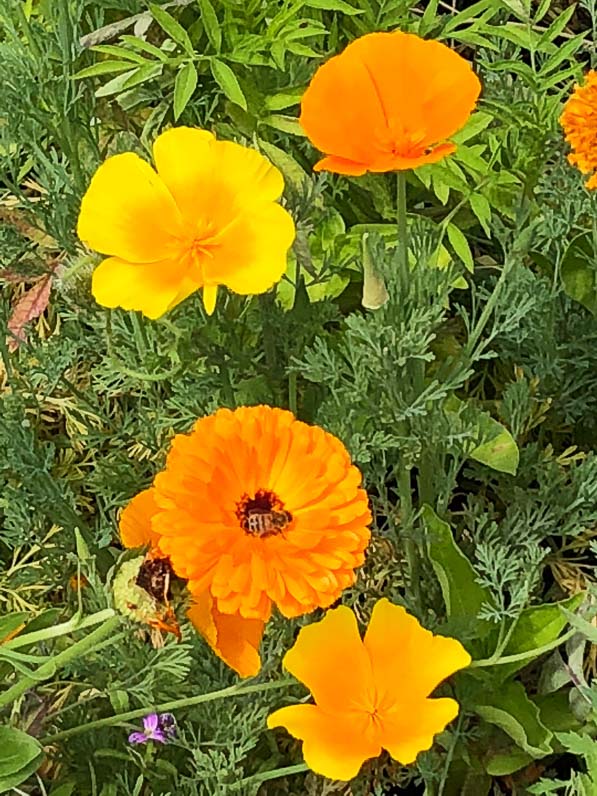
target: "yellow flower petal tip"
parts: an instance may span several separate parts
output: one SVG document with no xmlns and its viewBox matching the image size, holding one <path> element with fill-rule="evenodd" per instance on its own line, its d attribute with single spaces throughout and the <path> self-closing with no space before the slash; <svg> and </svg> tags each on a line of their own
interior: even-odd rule
<svg viewBox="0 0 597 796">
<path fill-rule="evenodd" d="M 206 312 L 213 313 L 218 284 L 244 295 L 264 293 L 280 280 L 286 269 L 288 250 L 293 242 L 295 231 L 292 216 L 277 202 L 284 188 L 282 175 L 263 155 L 233 142 L 219 141 L 209 131 L 182 127 L 168 130 L 157 138 L 153 148 L 155 168 L 134 153 L 126 153 L 109 158 L 98 168 L 82 201 L 77 228 L 79 236 L 86 246 L 108 256 L 93 272 L 92 291 L 97 302 L 103 306 L 140 311 L 152 319 L 160 317 L 194 292 L 203 288 Z"/>
<path fill-rule="evenodd" d="M 470 664 L 471 657 L 457 640 L 433 635 L 403 608 L 383 599 L 376 602 L 365 637 L 361 640 L 354 612 L 343 606 L 329 611 L 322 621 L 304 627 L 284 659 L 284 666 L 311 690 L 315 704 L 287 706 L 271 714 L 267 723 L 269 728 L 284 726 L 293 737 L 302 740 L 305 763 L 316 772 L 331 779 L 349 780 L 353 778 L 367 759 L 378 756 L 383 748 L 398 762 L 406 765 L 414 762 L 418 754 L 432 747 L 434 737 L 458 714 L 459 704 L 451 698 L 429 698 L 435 688 L 450 675 Z M 350 666 L 339 666 L 338 661 L 350 661 Z"/>
<path fill-rule="evenodd" d="M 207 315 L 211 316 L 214 312 L 217 300 L 217 294 L 218 290 L 217 286 L 210 285 L 206 285 L 203 289 L 203 301 L 205 310 Z"/>
<path fill-rule="evenodd" d="M 314 146 L 326 155 L 313 168 L 354 176 L 366 173 L 412 169 L 439 161 L 456 150 L 455 145 L 446 140 L 464 126 L 475 106 L 482 87 L 469 62 L 443 43 L 423 39 L 412 33 L 395 31 L 370 33 L 353 41 L 339 54 L 320 66 L 302 98 L 300 124 Z"/>
</svg>

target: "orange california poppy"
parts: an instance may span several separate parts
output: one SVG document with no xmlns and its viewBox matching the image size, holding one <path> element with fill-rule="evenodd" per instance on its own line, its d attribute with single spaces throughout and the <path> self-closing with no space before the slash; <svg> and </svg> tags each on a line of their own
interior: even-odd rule
<svg viewBox="0 0 597 796">
<path fill-rule="evenodd" d="M 564 106 L 564 110 L 560 118 L 560 122 L 564 130 L 566 140 L 570 145 L 573 151 L 568 157 L 569 162 L 577 167 L 584 174 L 592 174 L 586 183 L 587 189 L 597 189 L 597 73 L 594 69 L 586 73 L 584 85 L 577 85 Z"/>
<path fill-rule="evenodd" d="M 312 770 L 331 779 L 348 780 L 356 776 L 365 760 L 379 755 L 383 748 L 395 759 L 405 765 L 414 762 L 419 752 L 430 749 L 434 738 L 458 713 L 458 702 L 449 698 L 428 698 L 434 689 L 448 676 L 470 664 L 471 657 L 457 640 L 433 635 L 403 609 L 382 598 L 375 605 L 367 631 L 362 641 L 355 616 L 349 608 L 342 606 L 327 613 L 323 620 L 302 628 L 294 645 L 285 655 L 284 666 L 311 690 L 315 704 L 302 704 L 285 707 L 268 716 L 268 728 L 284 726 L 293 736 L 302 740 L 304 760 Z"/>
<path fill-rule="evenodd" d="M 330 59 L 317 70 L 302 99 L 300 122 L 311 142 L 326 155 L 314 168 L 349 175 L 410 169 L 438 161 L 456 150 L 455 144 L 445 141 L 464 126 L 474 108 L 481 89 L 480 82 L 467 61 L 444 44 L 399 31 L 388 33 L 370 33 L 355 40 L 340 54 Z"/>
<path fill-rule="evenodd" d="M 284 188 L 282 174 L 256 151 L 229 141 L 217 141 L 212 133 L 205 130 L 181 127 L 168 130 L 157 138 L 152 148 L 156 171 L 143 159 L 131 152 L 110 157 L 98 168 L 83 199 L 78 222 L 78 235 L 87 246 L 109 256 L 93 271 L 92 293 L 101 305 L 141 311 L 150 318 L 158 318 L 201 287 L 206 310 L 210 315 L 215 307 L 218 285 L 224 285 L 240 295 L 264 293 L 281 278 L 287 266 L 287 252 L 294 238 L 294 224 L 288 212 L 276 203 Z"/>
<path fill-rule="evenodd" d="M 258 651 L 265 625 L 263 621 L 255 619 L 244 619 L 238 614 L 223 614 L 218 611 L 209 592 L 197 596 L 187 612 L 187 617 L 215 652 L 242 677 L 249 677 L 258 674 L 261 663 Z M 159 545 L 159 535 L 153 531 L 151 527 L 153 516 L 160 510 L 155 501 L 155 489 L 149 488 L 138 494 L 123 511 L 120 518 L 120 534 L 123 545 L 128 548 L 149 546 L 150 550 L 157 555 L 163 555 Z"/>
</svg>

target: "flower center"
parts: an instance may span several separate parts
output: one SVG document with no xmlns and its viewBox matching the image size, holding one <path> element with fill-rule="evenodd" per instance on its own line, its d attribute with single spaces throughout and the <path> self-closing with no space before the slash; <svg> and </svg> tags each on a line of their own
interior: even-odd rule
<svg viewBox="0 0 597 796">
<path fill-rule="evenodd" d="M 239 520 L 242 529 L 249 535 L 264 538 L 281 533 L 292 520 L 292 515 L 284 509 L 284 504 L 272 491 L 261 489 L 252 497 L 245 493 L 237 504 L 236 515 Z"/>
</svg>

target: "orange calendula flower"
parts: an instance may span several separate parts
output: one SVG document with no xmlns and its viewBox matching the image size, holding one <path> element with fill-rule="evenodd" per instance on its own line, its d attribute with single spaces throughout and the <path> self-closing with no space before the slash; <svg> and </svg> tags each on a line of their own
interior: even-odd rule
<svg viewBox="0 0 597 796">
<path fill-rule="evenodd" d="M 89 247 L 109 256 L 94 270 L 91 291 L 101 305 L 141 311 L 150 318 L 157 318 L 201 287 L 206 310 L 210 315 L 215 307 L 218 286 L 223 285 L 242 295 L 263 293 L 279 281 L 286 268 L 286 255 L 294 237 L 294 225 L 290 214 L 276 203 L 284 188 L 282 174 L 256 151 L 230 141 L 217 141 L 212 133 L 205 130 L 181 127 L 168 130 L 157 138 L 152 148 L 156 170 L 133 152 L 109 157 L 97 170 L 83 199 L 78 222 L 78 235 Z"/>
<path fill-rule="evenodd" d="M 570 145 L 573 151 L 568 157 L 569 162 L 574 165 L 584 174 L 593 174 L 586 183 L 587 189 L 597 189 L 597 73 L 594 69 L 586 73 L 584 86 L 577 85 L 564 107 L 560 122 L 564 130 L 566 140 Z"/>
<path fill-rule="evenodd" d="M 194 602 L 187 615 L 215 652 L 244 677 L 256 674 L 260 667 L 259 643 L 274 604 L 285 616 L 294 617 L 331 604 L 355 580 L 355 569 L 363 563 L 371 519 L 366 491 L 361 488 L 361 476 L 341 442 L 323 429 L 300 422 L 290 412 L 266 406 L 223 409 L 198 421 L 190 434 L 175 436 L 164 471 L 156 476 L 153 487 L 134 498 L 121 515 L 121 534 L 124 545 L 138 546 L 147 542 L 169 559 L 176 574 L 187 581 Z"/>
<path fill-rule="evenodd" d="M 349 608 L 343 606 L 328 612 L 323 620 L 302 629 L 295 644 L 284 657 L 285 668 L 309 688 L 316 704 L 302 704 L 282 708 L 268 717 L 268 728 L 284 726 L 293 736 L 302 740 L 305 761 L 312 770 L 331 779 L 348 780 L 356 776 L 365 760 L 378 756 L 383 748 L 402 765 L 414 762 L 419 752 L 430 749 L 434 737 L 458 714 L 458 702 L 449 698 L 428 698 L 433 690 L 448 676 L 470 664 L 471 657 L 457 640 L 433 635 L 403 609 L 382 598 L 375 605 L 367 631 L 361 641 L 355 615 Z"/>
<path fill-rule="evenodd" d="M 469 63 L 443 43 L 421 39 L 416 35 L 396 31 L 389 33 L 370 33 L 354 41 L 339 55 L 332 58 L 318 69 L 302 99 L 300 122 L 311 142 L 326 155 L 314 168 L 349 175 L 409 169 L 436 162 L 455 151 L 455 145 L 445 141 L 464 126 L 475 106 L 481 86 Z"/>
</svg>

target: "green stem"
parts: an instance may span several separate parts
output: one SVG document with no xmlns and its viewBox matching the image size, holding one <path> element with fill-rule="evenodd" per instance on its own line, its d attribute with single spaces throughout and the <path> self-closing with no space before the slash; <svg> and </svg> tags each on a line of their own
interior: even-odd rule
<svg viewBox="0 0 597 796">
<path fill-rule="evenodd" d="M 291 766 L 285 767 L 261 773 L 255 775 L 241 780 L 231 786 L 230 790 L 234 791 L 249 784 L 254 785 L 262 782 L 269 781 L 283 777 L 305 772 L 309 771 L 309 767 L 305 764 L 298 764 Z"/>
<path fill-rule="evenodd" d="M 291 371 L 288 376 L 288 403 L 290 411 L 297 417 L 297 371 Z"/>
<path fill-rule="evenodd" d="M 514 262 L 514 257 L 507 257 L 499 278 L 492 293 L 489 298 L 480 317 L 470 335 L 466 345 L 464 355 L 465 359 L 472 358 L 474 350 L 493 312 L 499 297 L 502 291 Z"/>
<path fill-rule="evenodd" d="M 84 618 L 80 619 L 78 615 L 61 624 L 34 632 L 20 635 L 3 644 L 3 650 L 11 650 L 51 639 L 101 623 L 115 616 L 114 610 L 108 608 Z"/>
<path fill-rule="evenodd" d="M 474 661 L 470 664 L 470 668 L 483 668 L 495 665 L 505 665 L 531 659 L 539 656 L 556 648 L 576 634 L 578 630 L 572 629 L 554 641 L 528 651 L 512 655 L 502 657 L 494 661 L 494 656 L 483 660 Z"/>
<path fill-rule="evenodd" d="M 442 775 L 439 785 L 437 796 L 443 796 L 448 777 L 451 764 L 455 749 L 460 733 L 463 721 L 463 713 L 460 712 L 456 726 L 452 734 L 450 746 L 448 750 Z"/>
<path fill-rule="evenodd" d="M 52 677 L 58 669 L 79 658 L 91 652 L 97 645 L 102 640 L 113 633 L 121 621 L 119 616 L 112 616 L 103 624 L 84 638 L 70 646 L 62 652 L 54 656 L 29 675 L 23 677 L 0 696 L 0 708 L 10 704 L 39 682 Z"/>
<path fill-rule="evenodd" d="M 47 745 L 90 730 L 122 723 L 145 717 L 150 713 L 172 712 L 178 709 L 186 708 L 223 698 L 243 695 L 287 687 L 297 683 L 293 678 L 268 683 L 249 685 L 236 684 L 226 688 L 193 697 L 180 699 L 121 713 L 74 727 L 43 738 L 40 743 Z"/>
<path fill-rule="evenodd" d="M 400 283 L 403 290 L 403 297 L 408 290 L 409 280 L 408 241 L 407 216 L 406 191 L 406 175 L 404 171 L 397 171 L 397 231 L 398 235 L 397 248 L 397 258 L 400 277 Z"/>
</svg>

